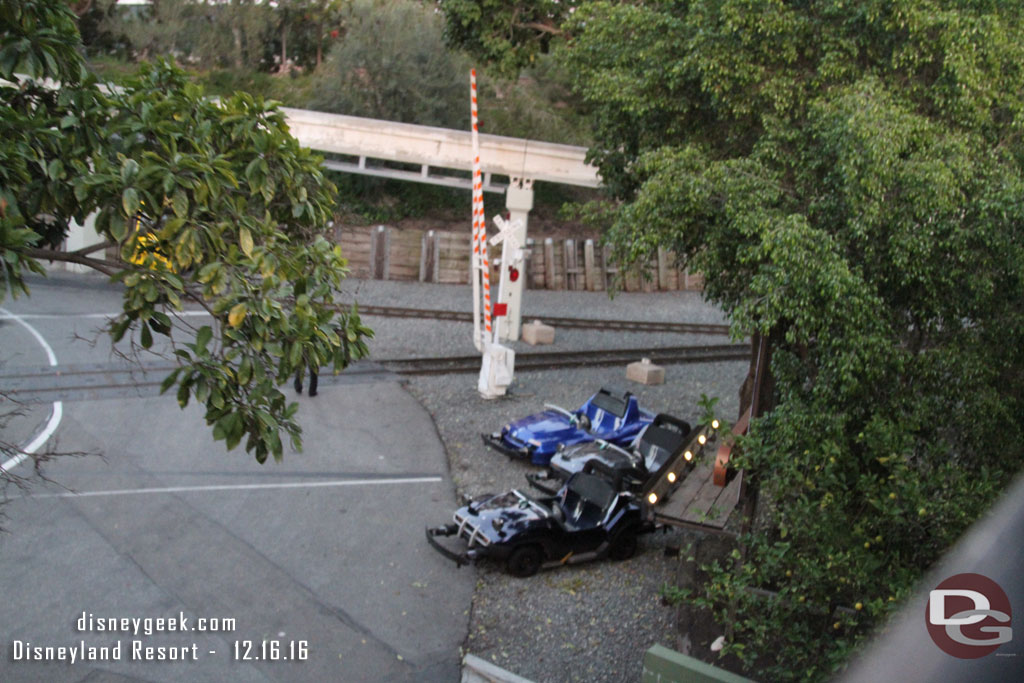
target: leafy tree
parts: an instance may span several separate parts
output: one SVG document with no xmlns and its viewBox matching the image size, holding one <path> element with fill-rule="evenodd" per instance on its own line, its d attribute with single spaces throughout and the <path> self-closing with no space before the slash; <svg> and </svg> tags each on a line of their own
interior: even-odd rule
<svg viewBox="0 0 1024 683">
<path fill-rule="evenodd" d="M 533 64 L 539 55 L 548 53 L 554 39 L 564 34 L 561 25 L 580 3 L 576 0 L 513 0 L 441 0 L 439 4 L 446 17 L 444 33 L 446 40 L 451 44 L 467 50 L 487 60 L 508 76 Z"/>
<path fill-rule="evenodd" d="M 182 51 L 187 45 L 187 31 L 192 24 L 192 38 L 204 28 L 202 21 L 192 23 L 191 4 L 184 0 L 161 0 L 150 5 L 122 7 L 111 5 L 98 23 L 98 31 L 111 36 L 133 57 L 145 60 L 167 55 Z M 85 16 L 79 19 L 79 29 L 88 47 L 92 47 L 95 30 L 87 30 Z"/>
<path fill-rule="evenodd" d="M 276 4 L 276 14 L 279 24 L 279 37 L 280 51 L 278 60 L 282 69 L 289 59 L 304 67 L 319 68 L 323 60 L 323 48 L 326 41 L 339 37 L 348 0 L 284 0 Z"/>
<path fill-rule="evenodd" d="M 268 69 L 275 58 L 273 40 L 277 21 L 275 10 L 270 4 L 245 0 L 232 0 L 228 2 L 195 2 L 191 0 L 156 0 L 145 6 L 111 7 L 99 27 L 106 34 L 120 36 L 134 58 L 145 60 L 158 58 L 184 58 L 203 67 L 232 67 L 236 69 Z"/>
<path fill-rule="evenodd" d="M 402 122 L 458 128 L 468 127 L 468 66 L 458 57 L 446 51 L 441 34 L 441 22 L 429 7 L 402 0 L 357 0 L 351 6 L 345 19 L 346 35 L 332 49 L 318 79 L 317 95 L 309 105 L 315 109 Z"/>
<path fill-rule="evenodd" d="M 282 432 L 300 445 L 295 405 L 277 387 L 304 368 L 332 364 L 337 371 L 367 352 L 364 340 L 371 332 L 361 324 L 357 310 L 337 313 L 332 296 L 347 270 L 339 249 L 321 235 L 330 218 L 336 189 L 321 173 L 321 159 L 296 144 L 276 107 L 242 94 L 213 103 L 166 62 L 144 68 L 138 80 L 113 94 L 104 94 L 82 67 L 73 15 L 61 0 L 0 1 L 0 96 L 4 105 L 0 110 L 0 298 L 29 292 L 23 276 L 26 271 L 42 272 L 40 259 L 76 262 L 108 274 L 124 285 L 123 311 L 109 324 L 113 341 L 127 339 L 147 350 L 166 337 L 178 366 L 162 384 L 165 391 L 175 388 L 180 406 L 194 399 L 204 406 L 206 421 L 230 449 L 242 441 L 258 460 L 282 457 Z M 72 219 L 82 222 L 95 211 L 95 227 L 120 258 L 106 260 L 93 249 L 69 253 L 49 249 L 62 241 Z M 207 309 L 215 322 L 190 331 L 176 315 L 190 301 Z"/>
<path fill-rule="evenodd" d="M 491 0 L 442 2 L 451 39 L 505 65 L 524 66 L 556 33 L 564 38 L 556 50 L 589 110 L 595 141 L 591 152 L 615 201 L 601 214 L 620 259 L 641 264 L 661 245 L 706 275 L 706 295 L 730 313 L 735 334 L 768 340 L 770 371 L 760 385 L 762 416 L 754 421 L 737 460 L 761 491 L 761 524 L 743 536 L 734 561 L 712 566 L 706 592 L 694 599 L 713 610 L 730 635 L 726 649 L 767 679 L 824 678 L 842 666 L 849 654 L 898 604 L 923 573 L 1021 469 L 1024 433 L 1024 192 L 1024 32 L 1017 2 L 985 1 L 696 0 L 629 3 L 524 1 L 505 12 L 493 12 Z M 523 15 L 555 23 L 531 32 Z M 741 403 L 752 402 L 750 382 Z"/>
<path fill-rule="evenodd" d="M 517 78 L 510 79 L 493 70 L 478 69 L 478 84 L 481 128 L 485 133 L 576 145 L 587 145 L 590 141 L 589 130 L 580 100 L 572 92 L 568 75 L 556 61 L 546 56 L 541 56 Z"/>
<path fill-rule="evenodd" d="M 348 0 L 309 0 L 308 9 L 305 18 L 306 32 L 311 38 L 314 45 L 314 60 L 312 65 L 315 69 L 319 69 L 323 61 L 323 50 L 325 41 L 336 39 L 341 36 L 342 24 L 342 11 L 348 5 Z"/>
</svg>

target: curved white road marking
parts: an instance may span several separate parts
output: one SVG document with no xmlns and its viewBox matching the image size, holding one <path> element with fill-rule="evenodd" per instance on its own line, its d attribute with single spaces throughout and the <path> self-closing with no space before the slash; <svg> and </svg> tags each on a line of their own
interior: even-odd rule
<svg viewBox="0 0 1024 683">
<path fill-rule="evenodd" d="M 112 496 L 202 492 L 255 490 L 335 487 L 350 486 L 424 483 L 438 483 L 444 480 L 439 476 L 424 477 L 365 479 L 351 479 L 317 482 L 297 482 L 254 484 L 217 485 L 127 489 L 40 494 L 32 495 L 31 498 L 73 498 L 103 496 Z"/>
<path fill-rule="evenodd" d="M 51 415 L 45 427 L 29 444 L 22 448 L 22 452 L 0 465 L 0 470 L 9 470 L 24 461 L 29 455 L 33 454 L 46 443 L 58 427 L 62 419 L 62 401 L 55 401 L 52 405 Z M 37 341 L 45 351 L 50 366 L 58 366 L 58 361 L 52 348 L 41 334 L 21 317 L 1 307 L 0 312 L 4 318 L 11 319 L 23 326 Z"/>
<path fill-rule="evenodd" d="M 74 313 L 64 314 L 25 314 L 17 315 L 9 313 L 4 309 L 0 309 L 0 320 L 5 319 L 21 320 L 42 319 L 64 319 L 68 318 L 85 319 L 112 319 L 117 317 L 121 313 L 92 313 L 78 314 Z M 187 310 L 183 311 L 175 311 L 174 315 L 180 317 L 195 317 L 210 316 L 211 314 L 204 310 Z"/>
</svg>

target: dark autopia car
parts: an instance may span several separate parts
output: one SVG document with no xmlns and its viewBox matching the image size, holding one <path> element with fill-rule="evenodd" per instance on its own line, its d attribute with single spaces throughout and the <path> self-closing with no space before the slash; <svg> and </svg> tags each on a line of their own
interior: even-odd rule
<svg viewBox="0 0 1024 683">
<path fill-rule="evenodd" d="M 534 487 L 549 495 L 553 495 L 559 486 L 574 473 L 583 471 L 588 463 L 599 462 L 603 465 L 602 473 L 608 474 L 617 488 L 623 488 L 636 492 L 643 488 L 649 479 L 660 477 L 684 447 L 689 446 L 689 456 L 683 460 L 691 467 L 703 445 L 697 442 L 691 426 L 688 422 L 667 414 L 658 413 L 628 448 L 623 448 L 602 440 L 560 449 L 551 459 L 546 471 L 526 474 L 527 481 Z"/>
<path fill-rule="evenodd" d="M 653 521 L 646 519 L 646 507 L 631 493 L 617 490 L 607 478 L 588 471 L 574 474 L 553 497 L 533 498 L 515 489 L 504 494 L 480 496 L 454 512 L 453 523 L 426 529 L 426 536 L 431 545 L 460 566 L 484 558 L 504 562 L 509 574 L 521 577 L 532 576 L 543 566 L 551 566 L 607 557 L 618 560 L 628 559 L 636 553 L 638 535 L 654 530 Z M 440 541 L 438 537 L 456 537 L 466 548 L 460 551 Z"/>
<path fill-rule="evenodd" d="M 616 445 L 625 446 L 632 442 L 640 431 L 653 420 L 654 414 L 640 408 L 637 399 L 629 392 L 602 388 L 574 412 L 546 403 L 544 411 L 507 424 L 498 432 L 482 435 L 485 444 L 509 456 L 526 458 L 536 465 L 546 465 L 559 448 L 600 439 Z"/>
</svg>

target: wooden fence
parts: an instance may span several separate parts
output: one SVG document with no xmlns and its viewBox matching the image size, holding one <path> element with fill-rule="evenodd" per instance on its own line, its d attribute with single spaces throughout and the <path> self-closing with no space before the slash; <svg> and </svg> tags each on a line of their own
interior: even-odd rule
<svg viewBox="0 0 1024 683">
<path fill-rule="evenodd" d="M 451 284 L 469 284 L 469 258 L 471 247 L 470 232 L 401 230 L 385 226 L 367 227 L 336 227 L 334 236 L 348 262 L 353 276 L 370 279 L 418 281 Z M 541 241 L 528 239 L 527 248 L 526 285 L 528 289 L 606 290 L 618 270 L 609 257 L 608 247 L 602 248 L 590 239 L 573 239 L 555 240 L 548 238 Z M 623 287 L 626 291 L 699 290 L 703 288 L 703 277 L 676 267 L 673 253 L 660 250 L 650 266 L 646 278 L 636 274 L 627 275 Z M 492 263 L 492 282 L 497 282 L 498 270 Z M 493 259 L 501 250 L 492 250 Z"/>
</svg>

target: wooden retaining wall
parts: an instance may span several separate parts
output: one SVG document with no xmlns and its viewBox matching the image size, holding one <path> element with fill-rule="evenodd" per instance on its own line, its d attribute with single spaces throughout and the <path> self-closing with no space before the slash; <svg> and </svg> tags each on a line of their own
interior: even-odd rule
<svg viewBox="0 0 1024 683">
<path fill-rule="evenodd" d="M 342 226 L 335 229 L 335 239 L 340 245 L 354 277 L 372 279 L 418 281 L 448 284 L 469 284 L 469 258 L 471 247 L 471 236 L 468 229 L 464 232 L 401 230 L 385 226 L 361 227 Z M 555 240 L 548 238 L 543 240 L 528 239 L 527 250 L 526 285 L 528 289 L 558 289 L 604 291 L 619 271 L 604 248 L 591 239 L 573 239 Z M 671 252 L 661 250 L 649 266 L 647 279 L 635 274 L 627 275 L 624 285 L 625 291 L 699 290 L 703 288 L 703 277 L 678 268 Z M 498 270 L 492 265 L 492 282 L 497 282 Z M 492 248 L 492 259 L 501 251 Z"/>
</svg>

